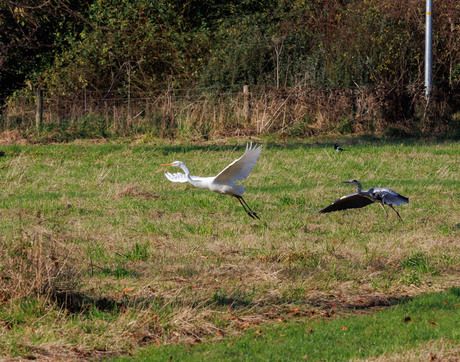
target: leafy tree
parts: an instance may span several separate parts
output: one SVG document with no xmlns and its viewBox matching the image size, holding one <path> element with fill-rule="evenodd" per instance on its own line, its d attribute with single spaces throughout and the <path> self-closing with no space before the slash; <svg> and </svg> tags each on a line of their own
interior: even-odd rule
<svg viewBox="0 0 460 362">
<path fill-rule="evenodd" d="M 0 87 L 4 92 L 9 93 L 15 89 L 21 87 L 26 79 L 31 79 L 35 73 L 39 73 L 52 62 L 54 54 L 62 49 L 64 44 L 60 42 L 64 35 L 76 31 L 84 20 L 71 16 L 84 9 L 85 1 L 53 0 L 44 2 L 39 0 L 3 0 L 0 4 Z"/>
<path fill-rule="evenodd" d="M 121 0 L 96 0 L 91 3 L 88 19 L 91 26 L 86 26 L 84 30 L 67 38 L 69 47 L 55 58 L 55 64 L 42 74 L 40 81 L 50 89 L 81 89 L 86 88 L 105 95 L 112 91 L 126 88 L 148 90 L 163 87 L 171 80 L 179 84 L 192 84 L 208 47 L 206 31 L 196 31 L 196 24 L 192 24 L 187 16 L 189 10 L 187 3 L 178 4 L 167 1 L 157 1 L 139 0 L 128 2 Z"/>
</svg>

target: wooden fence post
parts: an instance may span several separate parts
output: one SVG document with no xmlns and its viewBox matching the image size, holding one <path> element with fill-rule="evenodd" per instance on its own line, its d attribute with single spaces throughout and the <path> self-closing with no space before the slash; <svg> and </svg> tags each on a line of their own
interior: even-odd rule
<svg viewBox="0 0 460 362">
<path fill-rule="evenodd" d="M 37 130 L 39 130 L 41 126 L 43 117 L 43 97 L 41 89 L 37 89 L 37 93 L 36 110 L 36 117 L 35 121 Z"/>
<path fill-rule="evenodd" d="M 131 63 L 128 63 L 128 109 L 127 120 L 127 124 L 130 124 L 132 120 L 131 100 L 131 72 L 132 66 L 131 68 Z"/>
<path fill-rule="evenodd" d="M 148 95 L 147 95 L 145 107 L 145 114 L 144 116 L 147 121 L 150 115 L 150 104 L 149 100 Z"/>
<path fill-rule="evenodd" d="M 243 113 L 245 120 L 248 120 L 249 116 L 249 86 L 247 85 L 243 85 Z"/>
<path fill-rule="evenodd" d="M 84 88 L 84 108 L 85 114 L 86 116 L 87 106 L 87 96 L 86 85 Z"/>
</svg>

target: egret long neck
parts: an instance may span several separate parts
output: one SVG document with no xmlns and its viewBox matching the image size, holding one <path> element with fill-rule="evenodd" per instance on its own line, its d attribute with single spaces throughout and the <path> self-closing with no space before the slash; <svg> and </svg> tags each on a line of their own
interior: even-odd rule
<svg viewBox="0 0 460 362">
<path fill-rule="evenodd" d="M 361 193 L 362 187 L 363 186 L 359 183 L 361 182 L 356 182 L 357 189 L 357 193 Z"/>
<path fill-rule="evenodd" d="M 190 176 L 190 172 L 185 164 L 186 163 L 181 163 L 179 166 L 184 172 L 186 174 L 187 178 L 191 180 Z"/>
<path fill-rule="evenodd" d="M 195 181 L 191 179 L 190 172 L 185 164 L 186 163 L 181 163 L 179 167 L 183 170 L 187 178 L 188 182 L 189 182 L 194 185 L 197 186 Z"/>
</svg>

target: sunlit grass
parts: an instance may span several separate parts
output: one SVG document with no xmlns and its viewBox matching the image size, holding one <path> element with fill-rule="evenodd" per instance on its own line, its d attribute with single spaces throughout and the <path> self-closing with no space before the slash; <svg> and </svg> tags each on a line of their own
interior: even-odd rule
<svg viewBox="0 0 460 362">
<path fill-rule="evenodd" d="M 51 279 L 58 292 L 72 285 L 74 310 L 69 314 L 59 312 L 61 304 L 50 305 L 46 296 L 37 296 L 43 312 L 28 314 L 0 337 L 0 349 L 4 355 L 24 355 L 29 345 L 72 346 L 86 353 L 95 353 L 95 345 L 113 353 L 131 350 L 141 344 L 200 340 L 239 332 L 233 315 L 251 325 L 289 318 L 287 310 L 331 303 L 340 305 L 370 296 L 398 297 L 440 290 L 458 284 L 459 264 L 459 144 L 451 141 L 427 143 L 418 141 L 390 142 L 350 139 L 343 145 L 347 152 L 334 153 L 331 140 L 276 143 L 265 142 L 261 157 L 245 184 L 245 199 L 262 220 L 251 220 L 234 198 L 195 188 L 188 184 L 173 184 L 166 179 L 161 164 L 179 160 L 186 162 L 193 176 L 213 176 L 244 152 L 245 140 L 232 140 L 207 144 L 187 143 L 130 144 L 126 143 L 47 145 L 5 146 L 6 157 L 0 158 L 0 237 L 2 254 L 15 256 L 5 260 L 3 284 L 6 291 L 16 291 L 9 282 L 21 274 L 10 275 L 13 269 L 26 266 L 32 270 L 34 260 L 46 266 L 65 265 L 74 278 Z M 410 199 L 409 204 L 398 208 L 403 222 L 390 210 L 388 219 L 378 205 L 342 212 L 320 214 L 314 213 L 340 196 L 356 191 L 353 187 L 340 182 L 352 178 L 360 180 L 365 188 L 376 186 L 389 187 Z M 113 317 L 103 323 L 111 332 L 100 338 L 97 325 L 101 322 L 87 311 L 94 306 Z M 25 335 L 18 346 L 14 342 L 27 325 L 40 331 L 39 336 Z M 9 308 L 19 308 L 13 293 L 4 298 Z M 35 300 L 38 293 L 21 289 L 26 297 Z M 265 315 L 275 307 L 276 318 Z M 79 328 L 70 327 L 77 318 Z"/>
<path fill-rule="evenodd" d="M 230 337 L 216 343 L 184 346 L 178 345 L 161 348 L 149 348 L 135 356 L 135 360 L 162 361 L 170 359 L 184 361 L 206 360 L 211 361 L 223 361 L 312 360 L 343 361 L 384 357 L 380 360 L 388 360 L 395 356 L 395 360 L 417 360 L 436 359 L 443 360 L 458 357 L 460 337 L 460 315 L 459 311 L 460 291 L 457 287 L 447 293 L 431 294 L 403 302 L 386 310 L 363 314 L 359 309 L 354 311 L 355 315 L 331 320 L 327 318 L 320 321 L 305 320 L 266 327 L 254 327 L 247 330 L 239 337 Z M 133 359 L 120 357 L 119 361 Z"/>
</svg>

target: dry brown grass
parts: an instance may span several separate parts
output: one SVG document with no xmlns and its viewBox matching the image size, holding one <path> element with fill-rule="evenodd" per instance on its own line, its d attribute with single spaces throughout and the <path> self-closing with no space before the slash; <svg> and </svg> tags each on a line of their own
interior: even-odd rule
<svg viewBox="0 0 460 362">
<path fill-rule="evenodd" d="M 62 141 L 67 139 L 107 137 L 107 133 L 135 137 L 140 133 L 147 133 L 164 138 L 211 139 L 219 137 L 245 137 L 266 134 L 301 137 L 326 134 L 371 134 L 379 137 L 386 133 L 389 137 L 416 134 L 430 135 L 455 131 L 455 121 L 450 122 L 449 109 L 444 105 L 445 101 L 433 97 L 426 111 L 421 89 L 404 90 L 405 97 L 411 100 L 410 111 L 405 116 L 400 98 L 402 90 L 392 85 L 381 85 L 372 88 L 332 89 L 311 88 L 300 85 L 296 87 L 275 89 L 251 89 L 249 93 L 208 93 L 197 90 L 186 94 L 168 92 L 155 95 L 139 93 L 128 106 L 124 100 L 88 100 L 91 106 L 86 109 L 69 94 L 52 96 L 66 100 L 62 102 L 45 101 L 44 123 L 48 130 L 37 136 L 42 142 Z M 22 99 L 10 99 L 5 114 L 5 130 L 21 129 L 22 133 L 6 130 L 0 138 L 0 144 L 23 143 L 27 142 L 21 134 L 38 135 L 34 133 L 34 102 L 24 103 Z"/>
<path fill-rule="evenodd" d="M 28 143 L 28 140 L 24 137 L 22 133 L 17 130 L 13 129 L 11 130 L 6 130 L 0 133 L 0 145 L 8 145 L 17 144 L 24 145 Z"/>
<path fill-rule="evenodd" d="M 433 361 L 456 362 L 460 361 L 460 348 L 457 343 L 458 342 L 444 339 L 432 340 L 413 349 L 397 354 L 384 354 L 378 357 L 365 359 L 368 361 L 373 361 L 377 362 L 386 361 Z"/>
<path fill-rule="evenodd" d="M 0 253 L 3 257 L 2 268 L 2 274 L 0 281 L 3 302 L 19 300 L 28 297 L 33 297 L 49 299 L 55 297 L 57 293 L 78 290 L 80 287 L 82 270 L 77 267 L 80 258 L 74 246 L 67 242 L 71 239 L 67 236 L 53 234 L 45 231 L 38 225 L 35 229 L 23 233 L 17 238 L 9 242 L 2 240 Z"/>
</svg>

